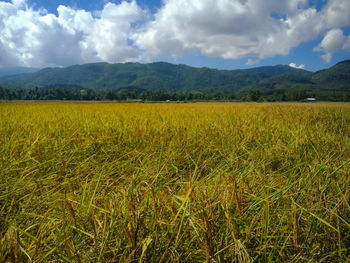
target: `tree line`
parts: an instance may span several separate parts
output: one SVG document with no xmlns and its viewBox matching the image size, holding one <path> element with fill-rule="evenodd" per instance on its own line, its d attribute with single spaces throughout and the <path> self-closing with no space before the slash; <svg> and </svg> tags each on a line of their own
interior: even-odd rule
<svg viewBox="0 0 350 263">
<path fill-rule="evenodd" d="M 46 88 L 40 88 L 36 87 L 31 89 L 7 89 L 0 86 L 0 100 L 87 100 L 85 101 L 94 100 L 98 101 L 107 100 L 117 100 L 121 101 L 132 100 L 163 101 L 171 100 L 174 101 L 210 100 L 231 100 L 236 99 L 235 94 L 225 94 L 221 92 L 206 93 L 202 92 L 180 92 L 161 90 L 136 90 L 138 89 L 130 90 L 126 89 L 114 90 L 107 89 L 103 90 L 81 89 L 53 88 L 48 89 Z"/>
<path fill-rule="evenodd" d="M 29 89 L 7 89 L 0 86 L 0 100 L 70 100 L 99 101 L 110 100 L 125 101 L 129 100 L 148 101 L 211 101 L 209 100 L 218 101 L 296 101 L 302 101 L 309 97 L 315 97 L 319 100 L 332 101 L 350 101 L 350 92 L 347 90 L 343 92 L 339 91 L 326 90 L 314 92 L 304 89 L 289 89 L 259 90 L 255 89 L 242 91 L 222 91 L 218 90 L 196 91 L 180 91 L 158 90 L 147 90 L 127 88 L 123 89 L 115 90 L 108 89 L 100 90 L 85 89 L 80 87 L 64 88 L 56 86 L 44 88 L 37 87 Z"/>
</svg>

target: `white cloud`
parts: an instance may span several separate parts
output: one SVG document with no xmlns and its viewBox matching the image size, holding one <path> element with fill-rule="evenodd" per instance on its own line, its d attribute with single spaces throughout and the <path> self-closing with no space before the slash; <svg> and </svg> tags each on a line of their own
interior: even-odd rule
<svg viewBox="0 0 350 263">
<path fill-rule="evenodd" d="M 332 53 L 326 53 L 321 56 L 324 61 L 328 63 L 330 63 L 331 60 L 333 55 Z"/>
<path fill-rule="evenodd" d="M 346 36 L 344 35 L 342 30 L 338 28 L 337 29 L 333 29 L 327 32 L 320 44 L 316 47 L 315 46 L 314 51 L 319 52 L 321 52 L 326 53 L 321 56 L 328 64 L 331 60 L 334 53 L 344 51 L 350 51 L 350 36 Z"/>
<path fill-rule="evenodd" d="M 174 57 L 198 49 L 202 54 L 212 57 L 220 57 L 228 59 L 237 59 L 250 56 L 262 58 L 271 57 L 277 55 L 287 55 L 293 47 L 297 47 L 300 43 L 312 40 L 326 30 L 336 26 L 350 25 L 350 0 L 329 0 L 322 10 L 318 11 L 313 7 L 308 7 L 308 0 L 291 0 L 287 1 L 273 0 L 266 1 L 256 0 L 191 0 L 165 0 L 162 8 L 155 14 L 155 18 L 134 34 L 135 43 L 144 50 L 150 58 L 171 52 Z"/>
<path fill-rule="evenodd" d="M 289 66 L 297 69 L 305 69 L 305 65 L 303 64 L 299 65 L 299 66 L 292 62 L 292 63 L 289 64 Z"/>
<path fill-rule="evenodd" d="M 259 60 L 256 60 L 249 58 L 246 63 L 245 65 L 250 66 L 255 65 L 259 63 Z"/>
<path fill-rule="evenodd" d="M 11 2 L 12 2 L 14 6 L 20 7 L 24 7 L 26 3 L 26 0 L 11 0 Z"/>
<path fill-rule="evenodd" d="M 333 28 L 337 28 L 350 25 L 350 1 L 348 0 L 329 0 L 327 5 L 321 13 L 322 14 L 321 19 L 326 28 L 330 29 Z"/>
<path fill-rule="evenodd" d="M 102 11 L 97 15 L 81 10 L 76 10 L 62 5 L 58 7 L 58 17 L 43 10 L 34 10 L 28 7 L 24 0 L 13 0 L 12 3 L 0 2 L 0 67 L 17 65 L 38 67 L 49 66 L 57 66 L 98 61 L 119 62 L 140 60 L 140 51 L 135 47 L 128 44 L 129 37 L 132 30 L 132 24 L 145 18 L 145 12 L 138 7 L 136 1 L 124 2 L 119 4 L 107 3 Z"/>
<path fill-rule="evenodd" d="M 122 1 L 119 5 L 106 1 L 103 10 L 91 11 L 79 10 L 63 5 L 58 6 L 58 15 L 51 14 L 44 10 L 37 10 L 30 7 L 25 0 L 14 0 L 6 2 L 0 0 L 0 67 L 17 65 L 38 67 L 47 66 L 57 66 L 98 61 L 117 62 L 153 60 L 162 55 L 181 56 L 188 53 L 201 53 L 206 56 L 233 59 L 254 57 L 258 60 L 248 59 L 247 65 L 253 65 L 260 59 L 277 55 L 288 55 L 291 50 L 303 42 L 310 41 L 328 32 L 315 50 L 323 53 L 324 59 L 330 61 L 333 53 L 350 50 L 350 44 L 339 28 L 350 25 L 350 0 L 329 0 L 319 12 L 314 6 L 310 6 L 308 0 L 271 0 L 267 1 L 257 0 L 163 0 L 162 5 L 153 16 L 140 8 L 135 0 Z M 339 37 L 346 41 L 341 48 Z"/>
</svg>

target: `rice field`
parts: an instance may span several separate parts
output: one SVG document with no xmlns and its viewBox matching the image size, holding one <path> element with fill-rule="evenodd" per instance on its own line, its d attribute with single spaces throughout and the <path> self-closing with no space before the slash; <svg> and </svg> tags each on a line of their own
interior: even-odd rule
<svg viewBox="0 0 350 263">
<path fill-rule="evenodd" d="M 95 103 L 0 103 L 0 262 L 350 262 L 350 103 L 318 103 L 312 104 L 294 103 L 161 103 L 157 104 Z"/>
</svg>

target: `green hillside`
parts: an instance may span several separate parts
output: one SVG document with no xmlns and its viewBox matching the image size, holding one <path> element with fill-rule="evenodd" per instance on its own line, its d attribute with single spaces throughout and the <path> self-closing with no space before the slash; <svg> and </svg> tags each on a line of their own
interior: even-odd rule
<svg viewBox="0 0 350 263">
<path fill-rule="evenodd" d="M 23 67 L 12 67 L 8 68 L 0 68 L 0 77 L 12 75 L 15 75 L 27 73 L 33 73 L 38 71 L 39 69 Z"/>
<path fill-rule="evenodd" d="M 197 68 L 184 65 L 178 65 L 162 62 L 158 62 L 146 64 L 134 63 L 113 64 L 103 63 L 96 63 L 72 66 L 64 68 L 46 68 L 34 73 L 9 76 L 0 78 L 0 99 L 89 99 L 93 100 L 116 99 L 120 100 L 129 99 L 164 100 L 190 100 L 194 99 L 205 100 L 225 100 L 229 99 L 244 100 L 295 101 L 303 100 L 308 97 L 315 97 L 319 100 L 344 101 L 350 101 L 350 59 L 339 63 L 330 68 L 313 73 L 308 71 L 283 65 L 259 67 L 245 70 L 221 70 L 206 68 Z"/>
<path fill-rule="evenodd" d="M 350 101 L 350 59 L 339 63 L 327 69 L 311 74 L 285 74 L 273 76 L 265 79 L 254 85 L 253 90 L 259 90 L 263 95 L 272 97 L 278 100 L 300 100 L 304 97 L 315 97 L 320 100 L 341 101 Z"/>
<path fill-rule="evenodd" d="M 287 65 L 278 65 L 274 66 L 269 66 L 257 67 L 245 70 L 244 71 L 246 72 L 258 74 L 263 74 L 267 76 L 272 76 L 286 74 L 293 74 L 308 75 L 313 73 L 311 72 L 306 70 L 294 68 Z"/>
<path fill-rule="evenodd" d="M 329 86 L 349 86 L 350 84 L 350 60 L 345 60 L 347 61 L 343 61 L 328 69 L 319 71 L 312 75 L 312 81 L 317 84 Z"/>
<path fill-rule="evenodd" d="M 267 67 L 245 70 L 236 70 L 232 71 L 190 67 L 185 65 L 177 65 L 161 62 L 147 64 L 131 63 L 119 64 L 97 63 L 81 65 L 77 65 L 64 68 L 47 68 L 32 74 L 24 74 L 13 76 L 4 77 L 0 79 L 0 84 L 9 88 L 29 88 L 37 86 L 42 87 L 59 84 L 72 85 L 78 85 L 82 87 L 96 90 L 101 89 L 116 89 L 128 87 L 139 88 L 150 90 L 157 90 L 188 91 L 214 89 L 225 89 L 236 90 L 255 83 L 270 76 L 286 73 L 307 74 L 307 71 L 303 71 L 286 66 Z"/>
</svg>

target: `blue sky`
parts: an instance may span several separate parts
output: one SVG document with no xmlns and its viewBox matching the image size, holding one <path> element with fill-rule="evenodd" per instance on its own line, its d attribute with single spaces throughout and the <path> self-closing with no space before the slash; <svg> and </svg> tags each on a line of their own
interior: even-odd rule
<svg viewBox="0 0 350 263">
<path fill-rule="evenodd" d="M 178 64 L 225 69 L 245 68 L 268 65 L 285 64 L 314 71 L 326 68 L 350 57 L 350 0 L 176 0 L 130 0 L 126 1 L 116 0 L 66 0 L 62 1 L 52 0 L 0 0 L 0 67 L 26 66 L 31 67 L 64 66 L 103 61 L 112 63 L 123 62 L 142 62 L 165 61 Z"/>
<path fill-rule="evenodd" d="M 61 1 L 55 0 L 31 0 L 26 2 L 37 7 L 43 7 L 52 13 L 57 13 L 57 7 L 60 5 L 72 6 L 73 7 L 90 11 L 101 10 L 108 1 L 102 0 L 65 0 Z M 161 7 L 162 1 L 160 0 L 140 0 L 136 2 L 143 8 L 146 9 L 150 9 L 150 11 L 154 13 L 157 9 Z M 119 0 L 110 0 L 111 3 L 119 4 L 123 1 Z"/>
</svg>

